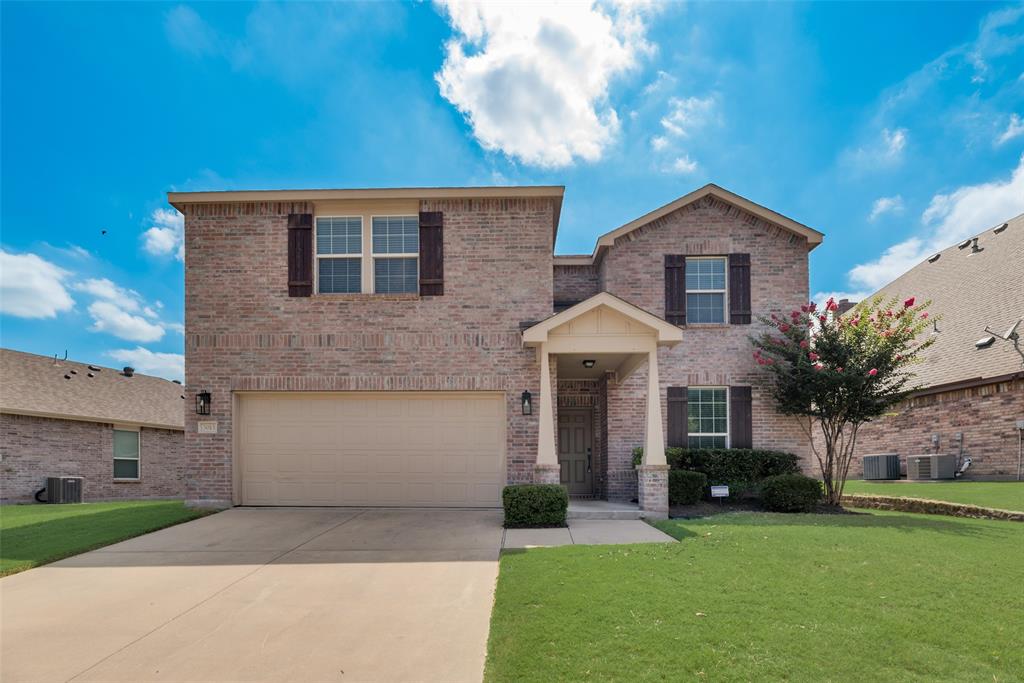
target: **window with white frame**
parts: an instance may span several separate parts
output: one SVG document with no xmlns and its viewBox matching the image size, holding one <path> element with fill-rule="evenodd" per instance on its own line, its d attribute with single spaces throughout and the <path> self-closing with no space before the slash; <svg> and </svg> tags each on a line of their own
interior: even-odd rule
<svg viewBox="0 0 1024 683">
<path fill-rule="evenodd" d="M 374 275 L 374 293 L 416 293 L 418 288 L 419 227 L 418 216 L 372 216 L 372 247 Z"/>
<path fill-rule="evenodd" d="M 362 218 L 358 216 L 316 217 L 316 252 L 318 293 L 360 293 L 362 289 Z"/>
<path fill-rule="evenodd" d="M 726 448 L 728 437 L 728 412 L 727 389 L 723 387 L 689 387 L 688 391 L 687 404 L 688 417 L 687 426 L 687 447 L 692 448 Z"/>
<path fill-rule="evenodd" d="M 687 257 L 686 262 L 686 323 L 725 323 L 726 289 L 726 257 L 693 258 Z"/>
<path fill-rule="evenodd" d="M 113 478 L 118 479 L 140 479 L 140 431 L 122 428 L 114 428 L 113 433 Z"/>
</svg>

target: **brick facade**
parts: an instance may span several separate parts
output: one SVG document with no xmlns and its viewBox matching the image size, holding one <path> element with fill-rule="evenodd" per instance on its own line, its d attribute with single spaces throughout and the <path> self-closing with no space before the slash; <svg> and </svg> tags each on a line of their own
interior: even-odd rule
<svg viewBox="0 0 1024 683">
<path fill-rule="evenodd" d="M 532 482 L 537 440 L 538 415 L 522 416 L 519 397 L 524 388 L 539 396 L 539 368 L 534 351 L 521 345 L 520 322 L 546 318 L 552 311 L 552 244 L 555 206 L 551 199 L 463 199 L 421 201 L 420 210 L 444 212 L 444 296 L 422 297 L 415 295 L 315 295 L 307 298 L 289 298 L 287 288 L 287 214 L 315 211 L 313 204 L 280 201 L 186 206 L 186 387 L 210 390 L 214 401 L 209 419 L 218 421 L 218 434 L 196 434 L 197 415 L 186 412 L 186 441 L 188 449 L 187 499 L 225 504 L 232 500 L 232 395 L 236 390 L 502 390 L 507 396 L 507 475 L 510 482 Z"/>
<path fill-rule="evenodd" d="M 2 476 L 0 499 L 3 503 L 32 502 L 36 491 L 43 487 L 47 476 L 80 476 L 85 478 L 83 496 L 86 501 L 150 498 L 181 498 L 184 492 L 184 437 L 181 431 L 162 429 L 142 428 L 140 436 L 140 481 L 113 481 L 113 424 L 67 420 L 2 413 L 0 417 L 0 472 Z"/>
<path fill-rule="evenodd" d="M 859 431 L 854 460 L 851 464 L 850 478 L 863 477 L 861 456 L 874 453 L 897 453 L 905 467 L 906 456 L 936 453 L 959 455 L 972 458 L 972 465 L 964 477 L 982 479 L 1015 478 L 1017 473 L 1019 437 L 1015 422 L 1024 418 L 1024 378 L 1009 381 L 914 397 L 898 406 L 888 415 L 864 425 Z M 938 434 L 938 446 L 932 439 Z M 818 436 L 815 445 L 822 447 Z M 957 433 L 962 434 L 962 440 L 957 439 Z"/>
<path fill-rule="evenodd" d="M 775 312 L 787 312 L 809 301 L 807 241 L 709 195 L 656 220 L 617 240 L 600 264 L 601 279 L 607 291 L 658 316 L 664 316 L 664 254 L 704 256 L 750 253 L 753 324 L 749 325 L 689 325 L 684 327 L 683 341 L 674 348 L 658 350 L 663 422 L 667 419 L 667 386 L 752 386 L 753 446 L 796 453 L 810 472 L 811 454 L 806 437 L 797 422 L 776 412 L 764 383 L 764 376 L 753 361 L 750 337 L 763 328 L 755 318 Z M 643 443 L 646 378 L 646 367 L 642 367 L 623 384 L 608 386 L 609 451 L 608 456 L 609 498 L 624 499 L 636 497 L 631 450 Z"/>
<path fill-rule="evenodd" d="M 218 422 L 218 434 L 197 434 L 197 416 L 186 410 L 186 496 L 190 501 L 226 504 L 233 500 L 233 398 L 236 391 L 449 390 L 500 390 L 507 394 L 507 481 L 532 482 L 537 449 L 538 410 L 531 417 L 520 414 L 520 393 L 530 389 L 539 407 L 539 366 L 533 349 L 522 348 L 521 323 L 549 317 L 555 301 L 580 300 L 605 290 L 661 317 L 664 312 L 664 254 L 721 255 L 736 252 L 751 253 L 754 316 L 797 307 L 808 298 L 807 240 L 708 196 L 621 237 L 594 266 L 559 264 L 551 255 L 556 206 L 550 198 L 421 200 L 420 210 L 444 212 L 444 295 L 318 295 L 290 299 L 287 289 L 287 214 L 316 212 L 308 202 L 248 202 L 185 205 L 186 283 L 186 386 L 212 392 L 212 419 Z M 688 326 L 679 347 L 659 350 L 663 417 L 668 385 L 753 385 L 754 446 L 794 451 L 806 458 L 808 450 L 798 426 L 775 413 L 761 389 L 748 338 L 759 328 L 755 325 Z M 595 493 L 613 500 L 634 500 L 639 495 L 631 451 L 643 440 L 646 376 L 644 366 L 621 385 L 604 379 L 588 383 L 557 381 L 554 357 L 551 361 L 552 382 L 570 395 L 594 396 Z"/>
</svg>

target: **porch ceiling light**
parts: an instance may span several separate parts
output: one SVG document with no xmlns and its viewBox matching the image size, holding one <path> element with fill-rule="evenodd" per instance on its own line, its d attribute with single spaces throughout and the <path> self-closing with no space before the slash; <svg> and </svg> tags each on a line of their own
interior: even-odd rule
<svg viewBox="0 0 1024 683">
<path fill-rule="evenodd" d="M 521 395 L 522 409 L 522 415 L 532 415 L 532 395 L 528 390 L 524 390 Z"/>
<path fill-rule="evenodd" d="M 593 368 L 596 364 L 596 360 L 592 359 L 586 359 L 582 361 L 583 366 L 588 369 Z"/>
</svg>

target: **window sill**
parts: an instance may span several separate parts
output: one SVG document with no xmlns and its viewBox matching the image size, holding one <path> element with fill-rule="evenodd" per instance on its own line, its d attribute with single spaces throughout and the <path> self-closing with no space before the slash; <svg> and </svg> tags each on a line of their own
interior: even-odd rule
<svg viewBox="0 0 1024 683">
<path fill-rule="evenodd" d="M 112 482 L 116 484 L 119 483 L 141 483 L 141 478 L 137 478 L 133 479 L 129 478 L 114 478 Z"/>
<path fill-rule="evenodd" d="M 725 329 L 733 327 L 733 325 L 725 323 L 689 323 L 682 327 L 682 329 Z"/>
<path fill-rule="evenodd" d="M 323 299 L 329 301 L 363 301 L 367 300 L 380 301 L 414 301 L 421 298 L 418 293 L 318 293 L 313 295 L 313 298 Z"/>
</svg>

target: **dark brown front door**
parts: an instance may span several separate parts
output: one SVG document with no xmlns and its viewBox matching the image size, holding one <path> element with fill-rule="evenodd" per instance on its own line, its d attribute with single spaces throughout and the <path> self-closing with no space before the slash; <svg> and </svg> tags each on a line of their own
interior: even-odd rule
<svg viewBox="0 0 1024 683">
<path fill-rule="evenodd" d="M 589 495 L 593 493 L 592 456 L 592 427 L 593 417 L 591 409 L 560 409 L 558 413 L 559 433 L 558 439 L 559 453 L 559 462 L 561 469 L 560 482 L 567 487 L 569 495 Z"/>
</svg>

